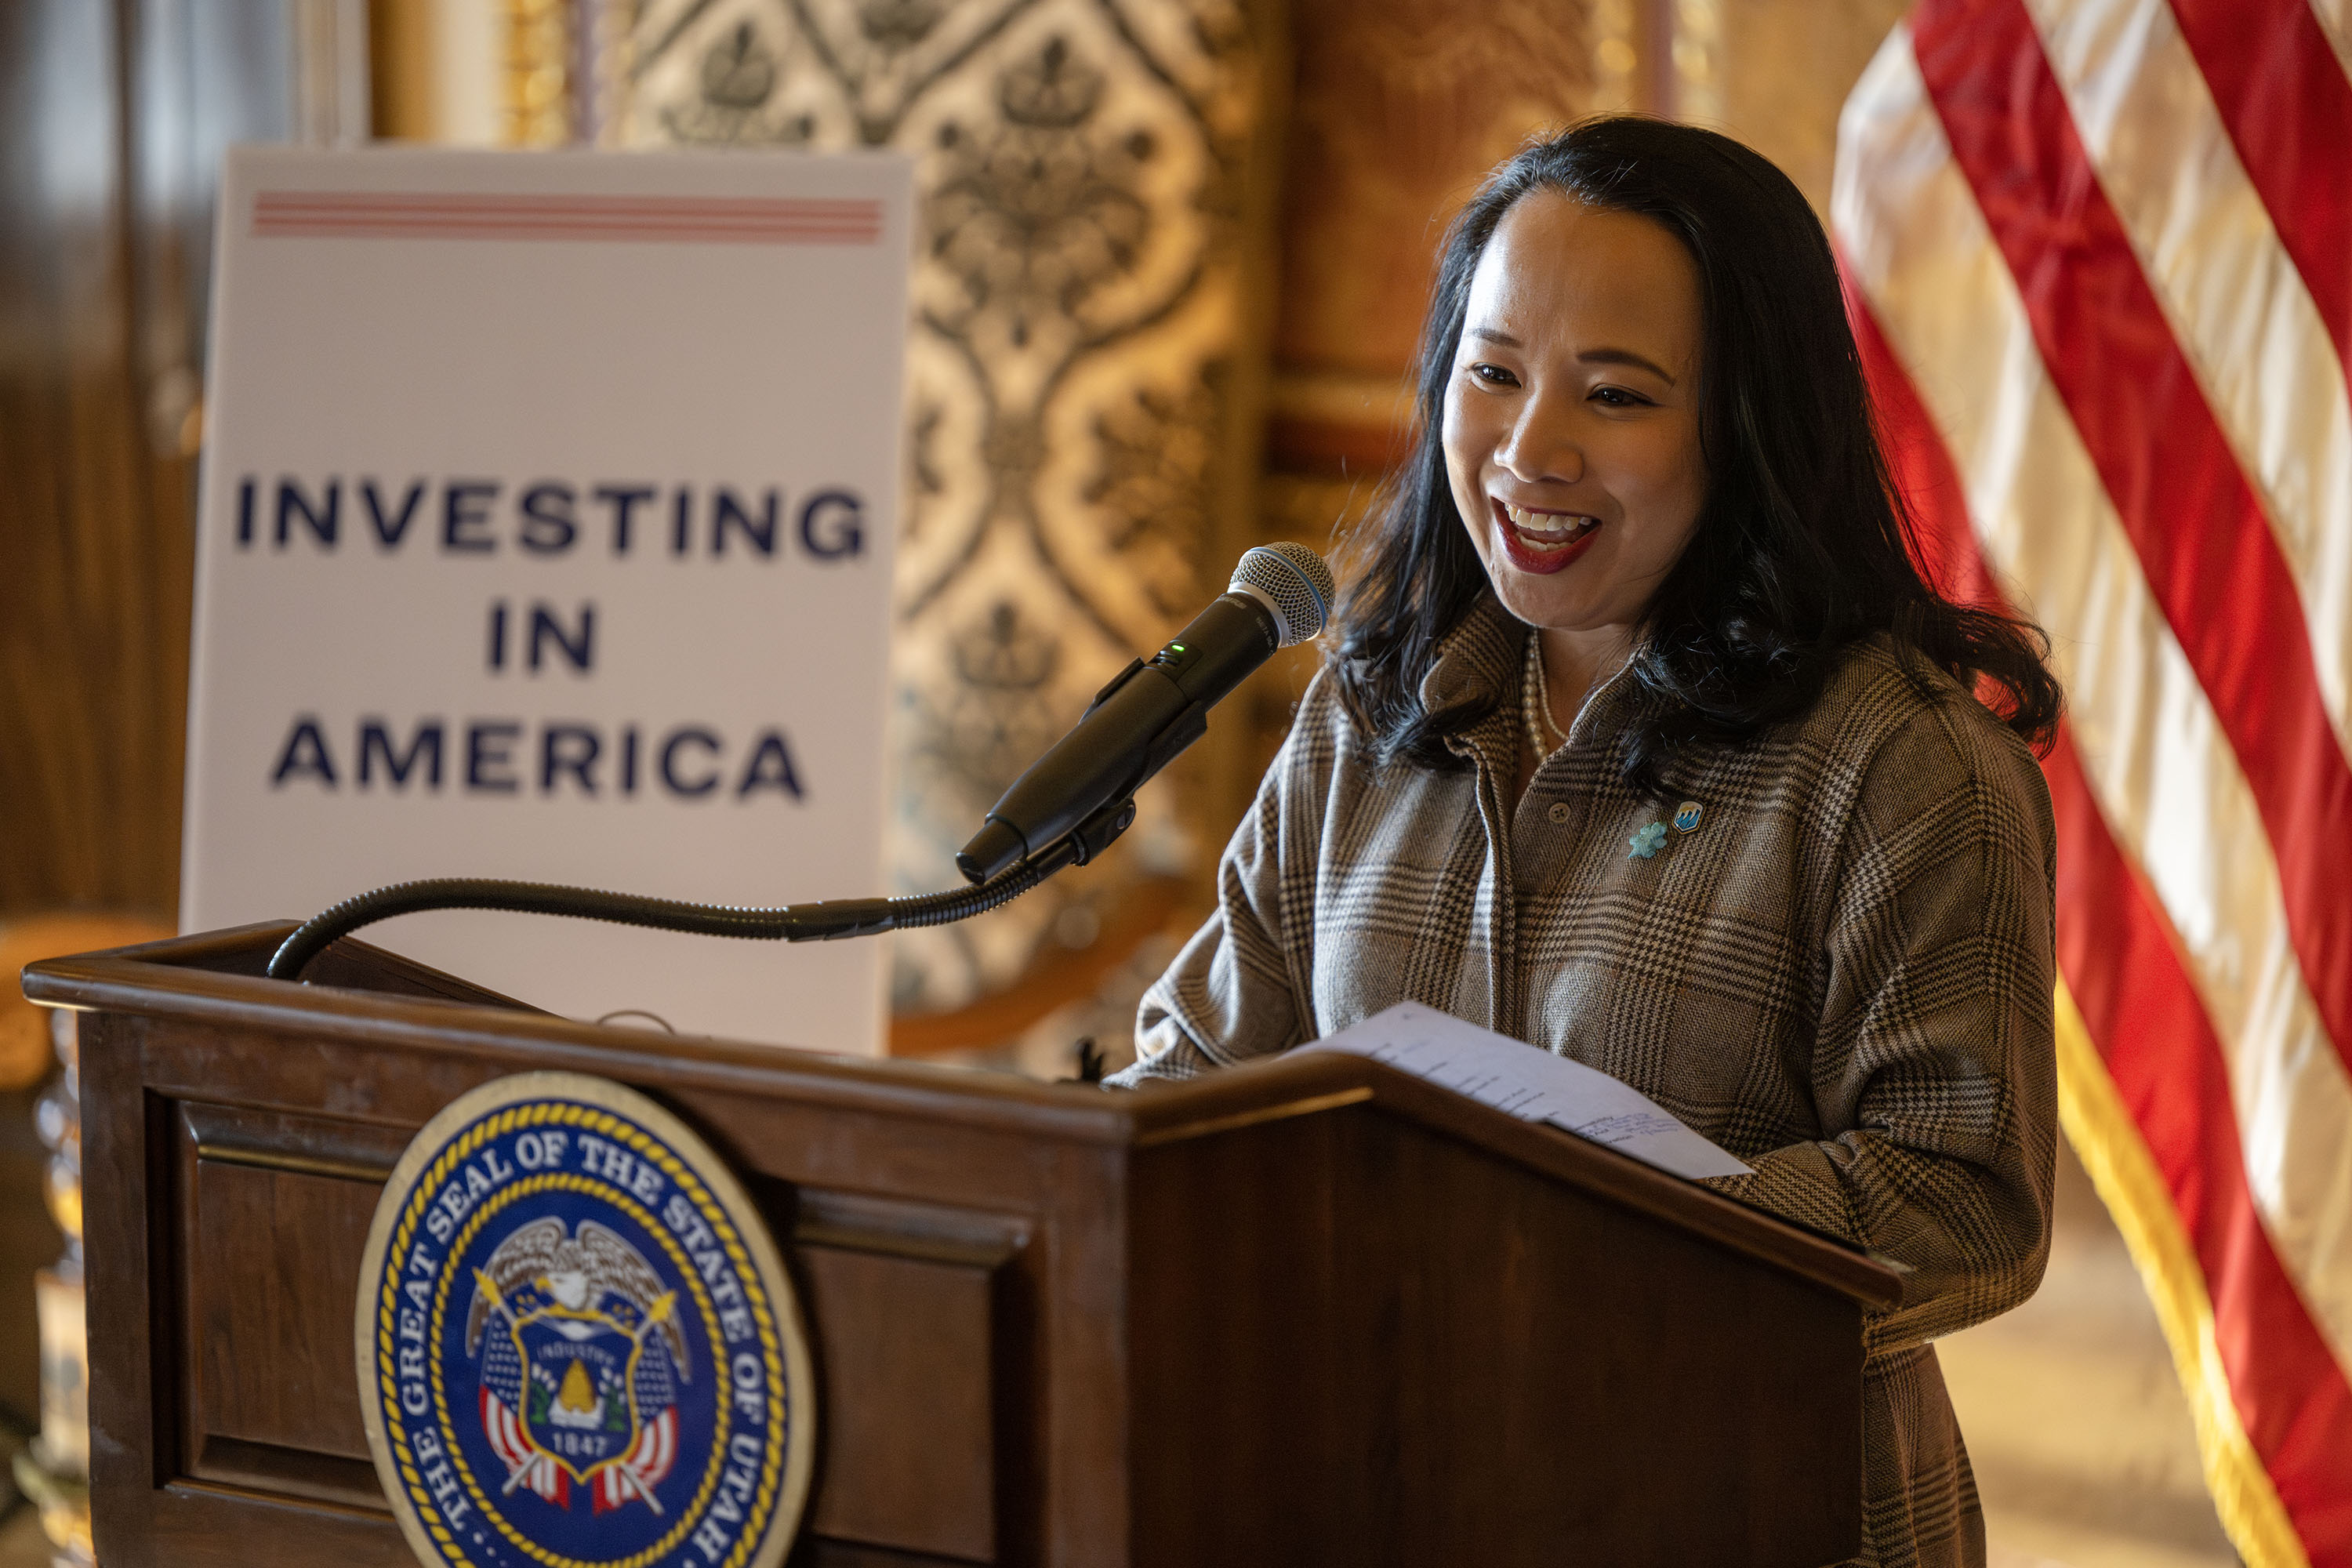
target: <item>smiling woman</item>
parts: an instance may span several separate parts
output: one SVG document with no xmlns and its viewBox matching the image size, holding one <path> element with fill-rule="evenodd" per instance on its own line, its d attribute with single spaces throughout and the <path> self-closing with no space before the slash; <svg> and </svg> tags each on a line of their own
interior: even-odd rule
<svg viewBox="0 0 2352 1568">
<path fill-rule="evenodd" d="M 1580 516 L 1652 536 L 1632 573 L 1607 567 L 1595 533 L 1593 564 L 1622 592 L 1580 584 L 1572 592 L 1635 616 L 1610 637 L 1542 637 L 1554 706 L 1571 715 L 1596 676 L 1621 666 L 1660 702 L 1624 755 L 1627 780 L 1655 794 L 1666 759 L 1687 745 L 1743 740 L 1811 708 L 1848 649 L 1874 632 L 1889 635 L 1988 700 L 2013 731 L 2036 742 L 2053 731 L 2062 700 L 2031 627 L 1943 599 L 1919 572 L 1907 516 L 1889 484 L 1827 239 L 1800 193 L 1773 164 L 1729 138 L 1656 121 L 1612 116 L 1531 145 L 1496 170 L 1450 229 L 1424 331 L 1416 393 L 1421 430 L 1377 524 L 1360 543 L 1336 672 L 1348 705 L 1389 753 L 1442 768 L 1456 763 L 1444 740 L 1481 717 L 1480 698 L 1434 713 L 1419 699 L 1437 646 L 1486 595 L 1535 626 L 1577 633 L 1524 599 L 1517 570 L 1490 577 L 1488 565 L 1519 536 L 1538 559 L 1542 542 L 1487 521 L 1496 502 Z"/>
<path fill-rule="evenodd" d="M 1530 642 L 1542 726 L 1531 739 L 1530 764 L 1550 750 L 1543 737 L 1558 731 L 1557 712 L 1575 713 L 1599 673 L 1624 663 L 1643 612 L 1695 532 L 1707 486 L 1700 437 L 1700 281 L 1688 254 L 1660 224 L 1540 189 L 1507 210 L 1478 261 L 1444 401 L 1443 447 L 1453 499 L 1502 606 L 1541 633 Z"/>
<path fill-rule="evenodd" d="M 1981 1564 L 1986 1551 L 1973 1479 L 1929 1341 L 2014 1306 L 2034 1289 L 2047 1252 L 2055 1138 L 2051 801 L 2029 745 L 2048 736 L 2061 703 L 2033 629 L 1944 599 L 1913 563 L 1902 504 L 1889 485 L 1828 244 L 1796 187 L 1757 153 L 1708 132 L 1624 117 L 1586 122 L 1505 163 L 1453 226 L 1423 335 L 1415 447 L 1355 552 L 1338 645 L 1221 864 L 1219 908 L 1142 1003 L 1131 1086 L 1282 1051 L 1413 1000 L 1610 1072 L 1753 1167 L 1717 1190 L 1907 1266 L 1903 1301 L 1865 1322 L 1862 1564 Z"/>
</svg>

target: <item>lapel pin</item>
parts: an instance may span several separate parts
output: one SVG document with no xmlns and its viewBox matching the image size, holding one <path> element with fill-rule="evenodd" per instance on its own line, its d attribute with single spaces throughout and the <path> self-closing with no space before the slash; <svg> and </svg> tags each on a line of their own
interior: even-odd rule
<svg viewBox="0 0 2352 1568">
<path fill-rule="evenodd" d="M 1666 824 L 1654 821 L 1635 832 L 1629 839 L 1629 857 L 1647 859 L 1654 857 L 1666 839 Z"/>
<path fill-rule="evenodd" d="M 1693 832 L 1698 827 L 1704 812 L 1701 803 L 1692 800 L 1686 800 L 1680 805 L 1673 819 L 1673 825 L 1677 831 L 1686 834 Z"/>
</svg>

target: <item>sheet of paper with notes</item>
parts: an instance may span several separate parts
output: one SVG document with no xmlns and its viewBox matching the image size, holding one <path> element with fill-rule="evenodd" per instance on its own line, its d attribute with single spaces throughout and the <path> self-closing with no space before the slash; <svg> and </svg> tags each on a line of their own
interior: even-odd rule
<svg viewBox="0 0 2352 1568">
<path fill-rule="evenodd" d="M 1696 1178 L 1753 1173 L 1750 1168 L 1630 1087 L 1594 1068 L 1413 1003 L 1401 1003 L 1332 1036 L 1298 1048 L 1344 1052 L 1368 1057 L 1529 1121 L 1549 1123 L 1677 1175 Z"/>
</svg>

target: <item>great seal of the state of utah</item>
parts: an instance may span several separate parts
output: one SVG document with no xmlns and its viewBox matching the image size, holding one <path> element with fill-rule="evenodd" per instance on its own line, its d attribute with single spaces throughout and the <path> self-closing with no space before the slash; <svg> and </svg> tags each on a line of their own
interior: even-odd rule
<svg viewBox="0 0 2352 1568">
<path fill-rule="evenodd" d="M 807 1495 L 814 1445 L 814 1378 L 795 1299 L 771 1236 L 739 1182 L 700 1138 L 646 1095 L 576 1073 L 532 1072 L 494 1080 L 455 1100 L 415 1135 L 382 1194 L 368 1238 L 355 1316 L 357 1371 L 370 1450 L 392 1508 L 419 1562 L 438 1568 L 776 1568 L 793 1541 Z"/>
</svg>

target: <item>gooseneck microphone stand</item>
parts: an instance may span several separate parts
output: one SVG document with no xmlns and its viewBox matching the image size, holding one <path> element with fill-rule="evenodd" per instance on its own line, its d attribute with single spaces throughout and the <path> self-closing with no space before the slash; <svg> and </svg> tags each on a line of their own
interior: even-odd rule
<svg viewBox="0 0 2352 1568">
<path fill-rule="evenodd" d="M 433 879 L 385 886 L 340 902 L 302 924 L 278 948 L 266 971 L 270 979 L 299 980 L 310 962 L 336 941 L 367 925 L 399 915 L 457 908 L 562 916 L 708 935 L 793 942 L 833 940 L 950 923 L 998 908 L 1067 867 L 1089 862 L 1132 825 L 1137 811 L 1130 796 L 1097 812 L 1061 841 L 977 885 L 944 892 L 895 898 L 830 900 L 771 908 L 715 905 L 551 884 L 482 879 Z"/>
</svg>

